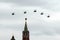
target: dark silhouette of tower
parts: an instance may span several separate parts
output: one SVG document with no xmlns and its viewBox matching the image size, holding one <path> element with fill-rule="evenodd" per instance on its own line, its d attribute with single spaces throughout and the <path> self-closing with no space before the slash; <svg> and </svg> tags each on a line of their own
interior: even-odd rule
<svg viewBox="0 0 60 40">
<path fill-rule="evenodd" d="M 22 40 L 29 40 L 29 32 L 27 26 L 27 18 L 25 18 L 25 27 L 24 28 L 22 38 L 23 36 Z"/>
<path fill-rule="evenodd" d="M 11 40 L 15 40 L 14 36 L 12 36 Z"/>
</svg>

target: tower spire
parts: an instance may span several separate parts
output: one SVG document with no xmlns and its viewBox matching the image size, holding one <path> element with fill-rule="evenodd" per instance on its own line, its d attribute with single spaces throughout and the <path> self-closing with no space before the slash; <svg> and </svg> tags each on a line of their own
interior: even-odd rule
<svg viewBox="0 0 60 40">
<path fill-rule="evenodd" d="M 15 40 L 14 35 L 13 35 L 11 39 L 11 40 Z"/>
<path fill-rule="evenodd" d="M 28 31 L 27 24 L 27 18 L 25 18 L 25 24 L 24 31 Z"/>
<path fill-rule="evenodd" d="M 25 27 L 24 28 L 22 38 L 23 36 L 22 40 L 29 40 L 29 31 L 27 27 L 27 18 L 25 18 Z"/>
</svg>

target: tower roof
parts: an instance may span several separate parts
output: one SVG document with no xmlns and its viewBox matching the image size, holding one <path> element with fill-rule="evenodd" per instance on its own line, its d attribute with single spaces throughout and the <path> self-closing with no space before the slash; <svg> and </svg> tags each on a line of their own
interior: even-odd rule
<svg viewBox="0 0 60 40">
<path fill-rule="evenodd" d="M 25 18 L 25 24 L 24 31 L 28 31 L 27 24 L 27 18 Z"/>
<path fill-rule="evenodd" d="M 15 40 L 14 35 L 13 35 L 11 39 L 11 40 Z"/>
</svg>

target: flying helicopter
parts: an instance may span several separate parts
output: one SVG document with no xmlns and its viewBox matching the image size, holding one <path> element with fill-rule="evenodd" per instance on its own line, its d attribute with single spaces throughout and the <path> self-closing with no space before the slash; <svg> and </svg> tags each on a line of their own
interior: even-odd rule
<svg viewBox="0 0 60 40">
<path fill-rule="evenodd" d="M 24 15 L 25 14 L 28 12 L 24 11 Z"/>
<path fill-rule="evenodd" d="M 41 12 L 41 16 L 42 15 L 45 13 Z"/>
<path fill-rule="evenodd" d="M 15 15 L 13 11 L 12 15 Z"/>
<path fill-rule="evenodd" d="M 49 18 L 51 16 L 48 15 L 47 17 Z"/>
<path fill-rule="evenodd" d="M 35 9 L 34 12 L 37 12 Z"/>
</svg>

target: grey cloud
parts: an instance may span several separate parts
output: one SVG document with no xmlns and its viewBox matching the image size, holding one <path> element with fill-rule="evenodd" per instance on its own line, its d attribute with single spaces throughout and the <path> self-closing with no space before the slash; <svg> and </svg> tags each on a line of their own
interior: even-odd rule
<svg viewBox="0 0 60 40">
<path fill-rule="evenodd" d="M 30 5 L 35 6 L 33 5 L 38 6 L 44 5 L 43 6 L 45 7 L 46 6 L 50 7 L 48 6 L 51 5 L 53 6 L 57 4 L 57 1 L 59 4 L 59 0 L 2 0 L 2 2 L 13 2 L 14 4 L 14 2 L 19 4 L 22 5 L 28 5 L 26 6 Z"/>
<path fill-rule="evenodd" d="M 60 5 L 59 7 L 60 3 L 59 1 L 60 1 L 60 0 L 5 0 L 1 0 L 1 2 L 5 2 L 10 3 L 8 2 L 13 3 L 14 3 L 21 6 L 37 6 L 48 9 L 49 10 L 55 11 L 59 11 L 60 9 Z"/>
</svg>

